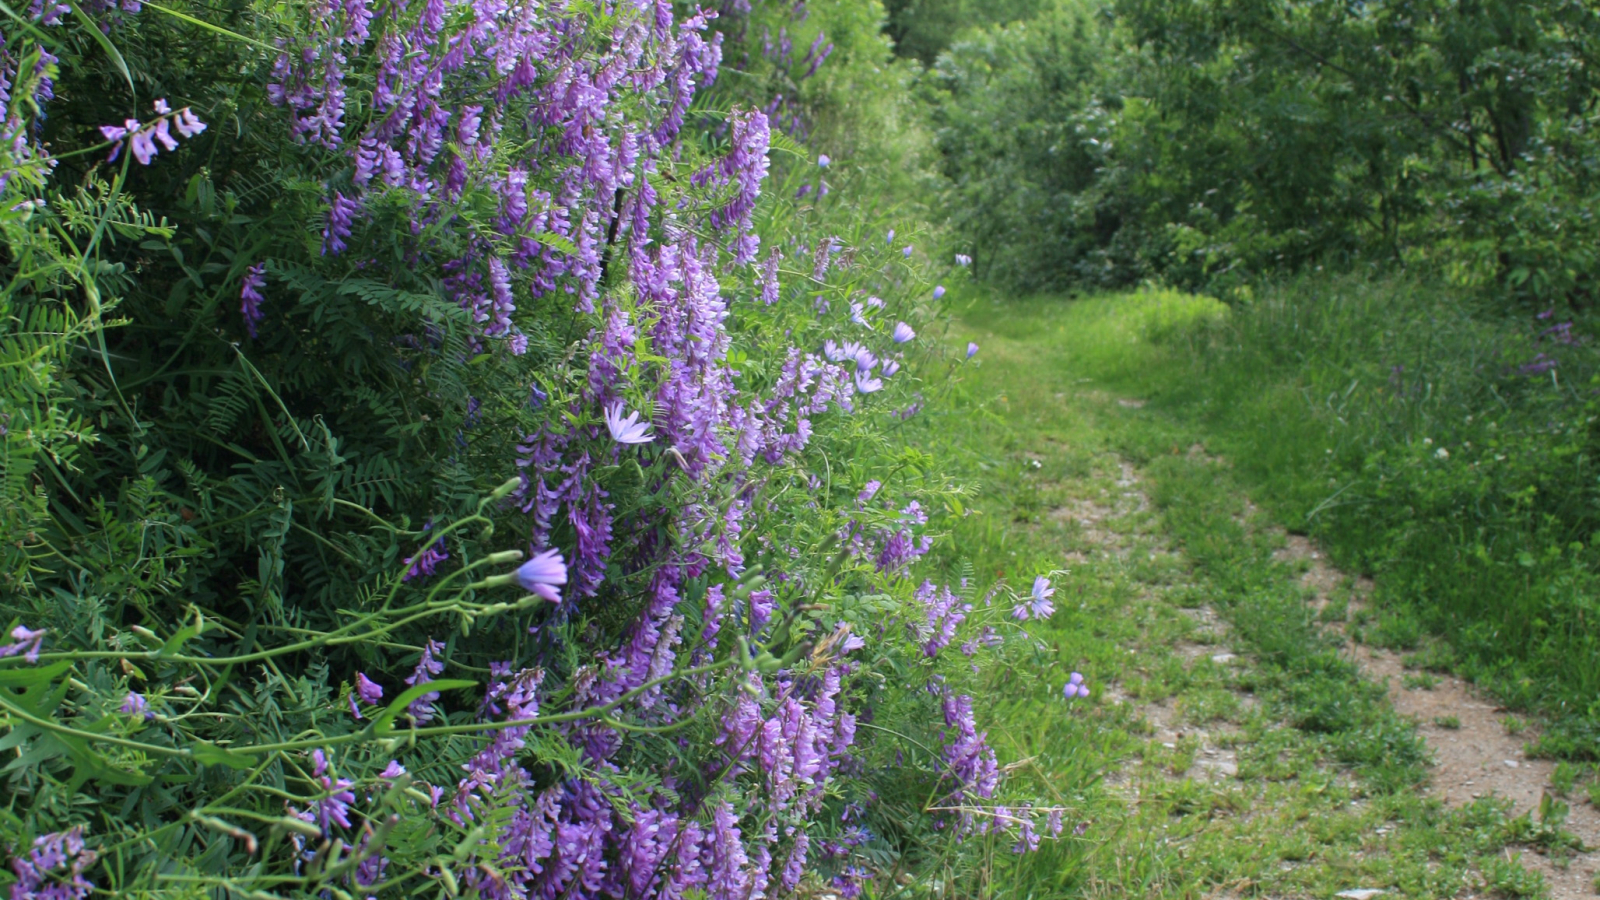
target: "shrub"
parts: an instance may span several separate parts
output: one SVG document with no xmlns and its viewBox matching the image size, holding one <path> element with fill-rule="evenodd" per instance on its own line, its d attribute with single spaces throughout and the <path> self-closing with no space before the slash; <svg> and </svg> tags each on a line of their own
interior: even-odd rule
<svg viewBox="0 0 1600 900">
<path fill-rule="evenodd" d="M 12 634 L 0 657 L 8 803 L 0 825 L 19 895 L 165 892 L 351 896 L 439 889 L 451 896 L 750 896 L 828 880 L 841 893 L 975 829 L 1019 832 L 1019 850 L 1036 846 L 1035 808 L 1001 801 L 997 761 L 976 724 L 966 657 L 1008 652 L 998 612 L 908 574 L 938 525 L 924 513 L 947 488 L 887 428 L 917 409 L 915 369 L 930 345 L 900 336 L 926 321 L 931 285 L 870 202 L 799 207 L 790 198 L 817 173 L 810 153 L 747 104 L 714 102 L 726 37 L 666 4 L 230 4 L 226 8 L 125 2 L 39 7 L 6 48 L 5 289 L 0 295 L 1 612 Z M 909 807 L 876 802 L 884 784 L 918 796 Z"/>
</svg>

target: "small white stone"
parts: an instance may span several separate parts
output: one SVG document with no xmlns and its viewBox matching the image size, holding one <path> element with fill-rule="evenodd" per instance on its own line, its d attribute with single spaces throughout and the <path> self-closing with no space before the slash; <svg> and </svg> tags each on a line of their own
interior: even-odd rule
<svg viewBox="0 0 1600 900">
<path fill-rule="evenodd" d="M 1228 663 L 1236 658 L 1234 654 L 1225 652 L 1211 656 L 1211 660 L 1213 663 L 1222 664 Z"/>
<path fill-rule="evenodd" d="M 1371 900 L 1371 898 L 1384 894 L 1385 891 L 1378 889 L 1353 889 L 1339 892 L 1335 896 L 1341 898 L 1346 898 L 1346 900 Z"/>
<path fill-rule="evenodd" d="M 1508 767 L 1512 768 L 1516 768 L 1520 765 L 1517 760 L 1504 760 L 1504 764 Z"/>
</svg>

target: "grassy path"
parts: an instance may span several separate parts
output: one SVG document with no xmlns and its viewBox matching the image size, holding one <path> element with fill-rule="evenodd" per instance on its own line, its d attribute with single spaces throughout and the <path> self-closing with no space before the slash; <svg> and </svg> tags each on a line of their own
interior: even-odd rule
<svg viewBox="0 0 1600 900">
<path fill-rule="evenodd" d="M 1071 334 L 1073 312 L 1063 304 L 997 308 L 982 305 L 958 320 L 953 339 L 982 348 L 965 375 L 965 404 L 932 425 L 931 439 L 983 486 L 953 535 L 955 548 L 985 574 L 1016 576 L 1065 569 L 1036 672 L 1002 674 L 988 721 L 992 737 L 1046 796 L 1079 808 L 1079 837 L 1021 861 L 994 878 L 996 897 L 1594 897 L 1600 857 L 1582 850 L 1600 842 L 1600 782 L 1522 756 L 1517 729 L 1455 682 L 1427 672 L 1428 649 L 1406 658 L 1362 645 L 1375 626 L 1363 604 L 1365 584 L 1330 569 L 1303 539 L 1286 535 L 1251 504 L 1227 461 L 1206 452 L 1206 436 L 1132 397 L 1117 397 L 1085 375 L 1087 355 L 1117 352 L 1118 330 L 1102 328 L 1091 340 Z M 1068 671 L 1082 671 L 1094 686 L 1092 698 L 1068 703 L 1058 693 Z"/>
</svg>

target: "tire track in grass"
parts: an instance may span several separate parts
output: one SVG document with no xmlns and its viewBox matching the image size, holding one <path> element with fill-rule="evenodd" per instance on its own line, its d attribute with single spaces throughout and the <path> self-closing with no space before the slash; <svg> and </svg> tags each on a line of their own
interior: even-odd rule
<svg viewBox="0 0 1600 900">
<path fill-rule="evenodd" d="M 1005 335 L 979 328 L 953 337 L 982 343 L 984 365 L 970 375 L 974 394 L 993 414 L 953 416 L 952 445 L 969 455 L 983 490 L 984 515 L 961 534 L 984 571 L 1070 569 L 1057 600 L 1067 614 L 1039 636 L 1056 647 L 1050 670 L 1082 667 L 1096 684 L 1095 694 L 1063 722 L 1007 675 L 989 724 L 1047 785 L 1055 779 L 1083 800 L 1082 837 L 1075 842 L 1019 860 L 997 887 L 996 897 L 1330 898 L 1348 890 L 1378 890 L 1382 898 L 1550 897 L 1550 885 L 1529 845 L 1559 843 L 1560 835 L 1486 797 L 1454 806 L 1425 790 L 1428 754 L 1416 726 L 1395 710 L 1389 690 L 1366 675 L 1308 593 L 1301 562 L 1281 555 L 1284 539 L 1248 501 L 1224 462 L 1206 454 L 1202 435 L 1147 405 L 1089 388 L 1051 342 L 1054 324 L 1022 315 L 1004 321 Z"/>
<path fill-rule="evenodd" d="M 1364 675 L 1385 685 L 1393 708 L 1416 723 L 1430 750 L 1429 793 L 1456 808 L 1487 797 L 1509 801 L 1512 820 L 1525 818 L 1531 828 L 1547 822 L 1568 832 L 1581 846 L 1549 840 L 1524 844 L 1523 865 L 1545 877 L 1552 900 L 1582 900 L 1600 895 L 1600 810 L 1568 791 L 1558 792 L 1553 784 L 1557 763 L 1528 756 L 1526 750 L 1537 734 L 1521 730 L 1516 719 L 1454 677 L 1427 672 L 1424 652 L 1405 656 L 1388 648 L 1351 642 L 1350 653 Z M 1369 579 L 1353 579 L 1335 570 L 1306 537 L 1288 534 L 1276 557 L 1302 570 L 1299 580 L 1320 620 L 1338 633 L 1345 635 L 1350 614 L 1361 614 L 1373 589 Z"/>
</svg>

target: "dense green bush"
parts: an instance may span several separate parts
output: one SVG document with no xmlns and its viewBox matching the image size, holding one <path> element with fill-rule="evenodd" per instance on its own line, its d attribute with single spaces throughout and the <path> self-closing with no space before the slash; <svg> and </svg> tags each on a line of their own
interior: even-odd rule
<svg viewBox="0 0 1600 900">
<path fill-rule="evenodd" d="M 890 428 L 916 411 L 931 344 L 914 336 L 934 309 L 921 233 L 843 173 L 826 202 L 817 198 L 831 168 L 794 138 L 839 111 L 843 85 L 812 88 L 825 53 L 762 68 L 757 26 L 806 19 L 804 5 L 767 4 L 720 20 L 665 4 L 148 4 L 45 6 L 7 33 L 0 313 L 0 612 L 12 639 L 0 649 L 0 744 L 9 754 L 0 824 L 14 896 L 149 895 L 752 896 L 831 886 L 843 895 L 963 849 L 974 830 L 1031 848 L 1060 812 L 1008 801 L 972 705 L 975 663 L 1030 646 L 1008 605 L 988 606 L 907 573 L 938 532 L 948 486 Z M 850 67 L 888 65 L 875 12 L 818 4 Z M 796 84 L 796 105 L 764 112 L 766 76 Z"/>
<path fill-rule="evenodd" d="M 1259 277 L 1310 266 L 1371 262 L 1425 267 L 1466 288 L 1492 288 L 1498 297 L 1535 303 L 1591 301 L 1597 227 L 1592 213 L 1600 148 L 1592 137 L 1600 27 L 1587 5 L 1575 2 L 1349 4 L 1198 0 L 1180 3 L 1128 0 L 1107 4 L 1059 0 L 1019 25 L 995 26 L 953 40 L 933 70 L 933 109 L 952 200 L 974 252 L 1008 256 L 989 272 L 1007 286 L 1042 289 L 1130 284 L 1152 277 L 1178 286 L 1226 291 Z"/>
</svg>

